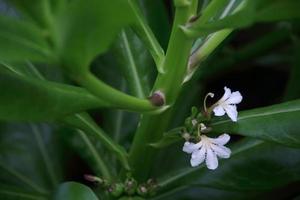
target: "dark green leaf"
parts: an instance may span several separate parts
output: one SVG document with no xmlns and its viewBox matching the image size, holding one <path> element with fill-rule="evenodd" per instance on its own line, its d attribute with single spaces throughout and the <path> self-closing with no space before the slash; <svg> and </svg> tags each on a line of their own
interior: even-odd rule
<svg viewBox="0 0 300 200">
<path fill-rule="evenodd" d="M 56 118 L 88 109 L 104 105 L 96 98 L 81 88 L 40 80 L 27 77 L 1 69 L 0 74 L 0 88 L 1 92 L 0 103 L 0 119 L 5 120 L 47 120 Z"/>
<path fill-rule="evenodd" d="M 151 78 L 154 74 L 155 69 L 154 64 L 151 57 L 147 51 L 145 47 L 137 36 L 129 29 L 127 30 L 123 30 L 120 35 L 119 39 L 113 49 L 118 63 L 117 65 L 126 79 L 131 93 L 137 97 L 144 98 L 148 96 L 150 92 L 150 82 Z"/>
<path fill-rule="evenodd" d="M 184 187 L 177 188 L 164 193 L 159 195 L 151 200 L 181 200 L 185 199 L 192 200 L 221 200 L 219 199 L 226 200 L 254 200 L 252 199 L 261 200 L 265 200 L 265 198 L 260 198 L 257 193 L 259 192 L 253 192 L 255 191 L 248 192 L 234 191 L 203 187 L 191 186 L 182 186 Z"/>
<path fill-rule="evenodd" d="M 69 116 L 69 117 L 64 119 L 64 122 L 67 124 L 77 128 L 85 132 L 86 133 L 91 135 L 97 138 L 104 145 L 115 154 L 122 164 L 125 169 L 129 169 L 128 156 L 126 150 L 121 146 L 117 143 L 116 143 L 105 133 L 103 131 L 92 119 L 87 113 L 80 113 L 82 114 L 77 114 L 73 116 Z"/>
<path fill-rule="evenodd" d="M 60 159 L 61 151 L 61 146 L 53 132 L 53 128 L 45 124 L 21 124 L 11 123 L 3 124 L 0 127 L 0 167 L 1 171 L 0 178 L 1 183 L 0 188 L 0 197 L 4 193 L 12 199 L 17 199 L 17 197 L 22 199 L 29 195 L 38 196 L 46 196 L 51 190 L 55 188 L 62 178 L 62 172 L 61 165 L 63 165 Z"/>
<path fill-rule="evenodd" d="M 47 195 L 43 195 L 39 193 L 24 189 L 24 188 L 17 187 L 0 184 L 0 195 L 1 199 L 10 200 L 22 199 L 23 200 L 47 200 L 48 198 L 48 196 Z"/>
<path fill-rule="evenodd" d="M 57 49 L 63 63 L 69 70 L 77 73 L 77 71 L 84 71 L 88 70 L 90 62 L 98 55 L 106 51 L 120 30 L 131 23 L 135 20 L 131 10 L 127 2 L 122 0 L 92 0 L 88 1 L 80 0 L 68 2 L 58 15 L 56 17 L 56 30 L 58 31 L 57 38 Z"/>
<path fill-rule="evenodd" d="M 296 0 L 247 0 L 242 2 L 238 10 L 232 14 L 222 19 L 209 21 L 206 23 L 202 23 L 201 19 L 200 19 L 189 27 L 184 28 L 187 34 L 189 34 L 192 36 L 204 36 L 222 29 L 233 29 L 245 27 L 249 26 L 257 22 L 271 22 L 280 20 L 284 20 L 295 19 L 300 17 L 300 13 L 297 11 L 300 6 L 300 1 Z"/>
<path fill-rule="evenodd" d="M 173 173 L 160 181 L 161 187 L 166 187 L 190 184 L 192 185 L 231 190 L 242 190 L 249 191 L 266 190 L 282 186 L 295 181 L 300 180 L 300 170 L 299 166 L 300 162 L 300 150 L 267 143 L 260 141 L 248 141 L 244 142 L 241 142 L 234 147 L 232 157 L 227 160 L 223 160 L 220 166 L 216 170 L 212 171 L 205 168 L 204 164 L 196 168 L 188 167 Z M 187 166 L 189 163 L 187 159 Z"/>
<path fill-rule="evenodd" d="M 23 61 L 27 60 L 36 61 L 45 61 L 48 59 L 52 59 L 51 52 L 46 42 L 43 37 L 44 36 L 42 31 L 32 24 L 25 22 L 26 21 L 17 20 L 3 16 L 0 16 L 0 61 Z"/>
<path fill-rule="evenodd" d="M 292 101 L 267 107 L 254 109 L 253 110 L 245 111 L 239 113 L 238 122 L 236 123 L 231 122 L 228 118 L 226 119 L 216 121 L 211 124 L 214 132 L 221 133 L 234 133 L 242 135 L 261 139 L 278 143 L 289 146 L 300 147 L 300 125 L 299 121 L 300 117 L 300 99 Z"/>
<path fill-rule="evenodd" d="M 61 184 L 57 190 L 56 194 L 55 192 L 54 200 L 98 200 L 97 196 L 95 195 L 91 189 L 86 186 L 79 183 L 73 182 L 67 182 L 62 184 Z"/>
<path fill-rule="evenodd" d="M 166 48 L 168 43 L 170 31 L 170 25 L 168 17 L 168 13 L 165 11 L 167 10 L 164 3 L 160 0 L 139 0 L 139 3 L 142 11 L 149 25 L 160 43 L 165 50 Z"/>
<path fill-rule="evenodd" d="M 289 75 L 289 79 L 286 88 L 284 100 L 291 100 L 300 98 L 300 86 L 299 88 L 300 82 L 300 58 L 299 60 L 300 52 L 300 43 L 299 38 L 298 40 L 294 40 L 294 46 L 293 51 L 294 49 L 294 54 L 292 60 L 292 64 Z"/>
<path fill-rule="evenodd" d="M 29 0 L 25 1 L 19 0 L 7 0 L 10 4 L 15 6 L 15 8 L 21 12 L 23 17 L 24 17 L 27 19 L 31 20 L 37 24 L 38 25 L 44 26 L 47 25 L 47 15 L 50 15 L 47 12 L 50 7 L 49 0 Z"/>
</svg>

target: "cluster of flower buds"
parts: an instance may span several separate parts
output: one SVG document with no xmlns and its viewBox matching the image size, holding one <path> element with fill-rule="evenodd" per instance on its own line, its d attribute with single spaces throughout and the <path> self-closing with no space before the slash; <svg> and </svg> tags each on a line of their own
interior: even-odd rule
<svg viewBox="0 0 300 200">
<path fill-rule="evenodd" d="M 222 116 L 226 113 L 233 122 L 236 122 L 238 114 L 237 110 L 236 105 L 242 101 L 242 97 L 239 91 L 233 92 L 228 88 L 224 87 L 225 92 L 221 99 L 207 109 L 206 103 L 207 97 L 214 97 L 214 93 L 208 93 L 204 100 L 204 109 L 203 113 L 199 112 L 197 108 L 193 107 L 191 112 L 191 116 L 185 120 L 185 127 L 182 136 L 186 141 L 184 145 L 182 150 L 187 153 L 191 154 L 191 158 L 190 162 L 192 167 L 196 167 L 205 161 L 207 168 L 213 170 L 218 167 L 218 158 L 229 158 L 231 153 L 230 149 L 224 146 L 230 140 L 230 136 L 225 133 L 216 138 L 208 138 L 205 134 L 209 133 L 212 129 L 204 124 L 209 124 L 211 117 L 212 112 L 217 116 Z"/>
<path fill-rule="evenodd" d="M 91 175 L 84 175 L 85 179 L 89 181 L 93 182 L 97 184 L 103 189 L 113 196 L 114 197 L 126 196 L 137 197 L 150 197 L 155 195 L 157 190 L 158 186 L 157 182 L 153 179 L 150 179 L 145 183 L 138 184 L 138 183 L 135 179 L 131 177 L 127 177 L 125 181 L 123 182 L 114 183 L 109 181 L 102 178 Z"/>
</svg>

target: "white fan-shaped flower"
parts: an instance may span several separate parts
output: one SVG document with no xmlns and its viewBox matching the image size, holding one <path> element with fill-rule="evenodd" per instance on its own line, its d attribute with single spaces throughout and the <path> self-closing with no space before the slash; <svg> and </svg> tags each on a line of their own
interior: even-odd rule
<svg viewBox="0 0 300 200">
<path fill-rule="evenodd" d="M 203 162 L 205 161 L 206 163 L 207 168 L 213 170 L 217 168 L 218 166 L 218 157 L 221 158 L 229 158 L 231 153 L 230 149 L 224 146 L 230 140 L 230 136 L 227 134 L 223 134 L 216 138 L 210 138 L 204 135 L 200 136 L 201 140 L 197 143 L 188 142 L 188 141 L 184 143 L 183 150 L 185 152 L 191 154 L 191 158 L 190 162 L 192 167 L 195 167 L 199 165 Z"/>
<path fill-rule="evenodd" d="M 225 92 L 223 96 L 215 105 L 213 109 L 215 116 L 222 116 L 226 113 L 230 118 L 232 121 L 236 122 L 237 120 L 238 113 L 237 111 L 236 104 L 237 104 L 241 102 L 243 97 L 242 96 L 239 91 L 233 92 L 228 88 L 226 87 L 224 87 Z"/>
</svg>

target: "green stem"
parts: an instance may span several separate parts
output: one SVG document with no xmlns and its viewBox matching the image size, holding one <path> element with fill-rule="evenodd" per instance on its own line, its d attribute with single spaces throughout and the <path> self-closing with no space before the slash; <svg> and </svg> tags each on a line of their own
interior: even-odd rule
<svg viewBox="0 0 300 200">
<path fill-rule="evenodd" d="M 185 82 L 189 81 L 198 68 L 199 64 L 203 61 L 220 45 L 230 34 L 233 30 L 231 29 L 226 29 L 222 30 L 212 34 L 202 46 L 190 56 L 188 69 L 186 77 L 184 78 L 184 82 Z"/>
<path fill-rule="evenodd" d="M 103 160 L 102 160 L 97 151 L 87 136 L 83 131 L 79 130 L 78 129 L 80 136 L 87 146 L 91 153 L 95 161 L 101 172 L 103 177 L 108 180 L 112 180 L 112 176 L 109 171 L 108 168 Z"/>
<path fill-rule="evenodd" d="M 197 22 L 195 22 L 195 25 L 198 25 L 203 24 L 210 20 L 210 19 L 216 15 L 217 15 L 220 10 L 224 9 L 228 3 L 228 0 L 214 0 L 210 2 L 208 6 L 207 6 Z"/>
<path fill-rule="evenodd" d="M 100 99 L 110 103 L 112 105 L 116 106 L 116 108 L 124 109 L 126 110 L 138 112 L 145 112 L 158 110 L 158 108 L 151 104 L 149 100 L 137 98 L 124 93 L 106 84 L 97 78 L 92 74 L 92 73 L 88 72 L 82 75 L 82 76 L 78 78 L 78 82 L 84 87 L 96 96 L 100 98 Z"/>
<path fill-rule="evenodd" d="M 165 57 L 164 52 L 164 51 L 160 45 L 151 29 L 148 25 L 137 4 L 134 0 L 129 0 L 128 2 L 133 10 L 137 20 L 137 24 L 133 26 L 134 30 L 147 47 L 149 50 L 155 62 L 158 72 L 163 73 L 163 62 Z"/>
<path fill-rule="evenodd" d="M 153 90 L 161 90 L 165 95 L 167 104 L 173 105 L 181 89 L 183 79 L 186 69 L 189 55 L 192 45 L 193 40 L 186 38 L 179 26 L 187 23 L 191 16 L 195 14 L 197 6 L 196 0 L 193 0 L 193 2 L 189 4 L 183 4 L 187 1 L 176 1 L 176 10 L 174 22 L 166 56 L 164 64 L 165 74 L 160 74 L 157 79 Z M 129 159 L 130 163 L 133 168 L 133 173 L 134 177 L 143 182 L 148 176 L 151 169 L 151 165 L 155 154 L 154 149 L 149 146 L 149 144 L 154 142 L 161 138 L 163 133 L 168 126 L 171 115 L 171 108 L 165 112 L 159 115 L 152 116 L 148 115 L 143 115 L 132 145 Z"/>
</svg>

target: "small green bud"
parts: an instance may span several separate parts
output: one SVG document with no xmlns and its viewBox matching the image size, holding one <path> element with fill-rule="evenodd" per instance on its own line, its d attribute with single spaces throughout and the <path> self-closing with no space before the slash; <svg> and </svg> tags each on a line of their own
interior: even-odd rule
<svg viewBox="0 0 300 200">
<path fill-rule="evenodd" d="M 157 181 L 154 179 L 149 179 L 147 182 L 148 194 L 151 196 L 157 195 L 156 194 L 158 187 Z"/>
<path fill-rule="evenodd" d="M 117 183 L 112 185 L 108 188 L 108 192 L 112 194 L 112 196 L 117 197 L 121 196 L 121 195 L 124 191 L 124 185 L 121 183 Z"/>
<path fill-rule="evenodd" d="M 137 187 L 138 183 L 137 185 L 136 179 L 135 181 L 133 178 L 127 178 L 125 182 L 124 187 L 125 192 L 129 195 L 133 195 L 136 191 Z"/>
<path fill-rule="evenodd" d="M 148 188 L 147 190 L 146 184 L 142 184 L 138 187 L 137 191 L 137 195 L 138 194 L 143 197 L 147 196 L 148 192 Z"/>
</svg>

